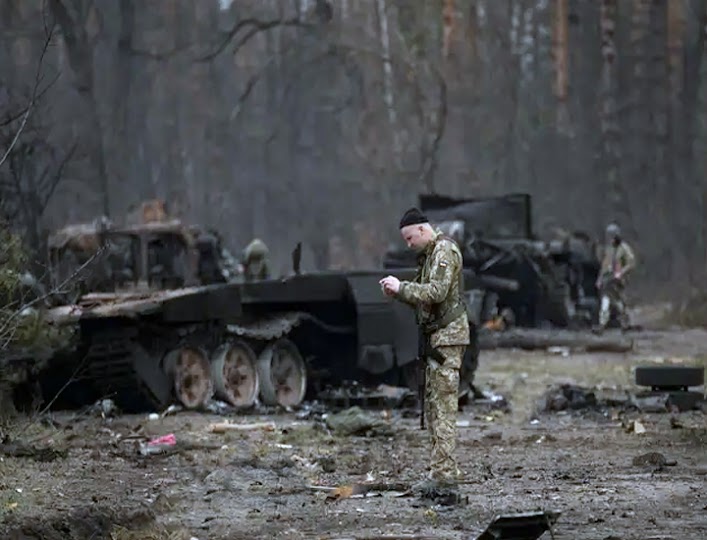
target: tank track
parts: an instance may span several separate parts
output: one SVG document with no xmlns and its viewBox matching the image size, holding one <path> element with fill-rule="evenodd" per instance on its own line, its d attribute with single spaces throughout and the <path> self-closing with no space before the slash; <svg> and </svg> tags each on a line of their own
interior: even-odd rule
<svg viewBox="0 0 707 540">
<path fill-rule="evenodd" d="M 134 368 L 132 355 L 134 343 L 131 335 L 127 334 L 119 335 L 99 335 L 94 336 L 86 354 L 86 369 L 84 377 L 88 378 L 91 384 L 101 397 L 113 399 L 120 409 L 127 412 L 144 410 L 159 405 Z"/>
</svg>

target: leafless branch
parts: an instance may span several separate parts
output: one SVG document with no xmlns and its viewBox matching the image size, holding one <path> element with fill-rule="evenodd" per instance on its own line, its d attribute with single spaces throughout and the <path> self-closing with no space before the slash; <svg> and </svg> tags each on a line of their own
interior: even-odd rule
<svg viewBox="0 0 707 540">
<path fill-rule="evenodd" d="M 39 87 L 41 80 L 42 67 L 45 55 L 52 40 L 54 27 L 52 26 L 46 36 L 39 59 L 35 77 L 35 81 L 30 100 L 23 117 L 20 125 L 11 143 L 0 160 L 0 168 L 4 164 L 20 137 L 26 125 L 33 108 L 36 102 Z"/>
<path fill-rule="evenodd" d="M 62 174 L 65 167 L 72 158 L 78 146 L 75 142 L 58 165 L 57 169 L 51 179 L 47 192 L 45 193 L 42 202 L 41 200 L 43 210 L 51 198 L 62 177 Z"/>
<path fill-rule="evenodd" d="M 433 137 L 431 143 L 427 146 L 424 139 L 421 145 L 421 154 L 420 173 L 418 179 L 421 185 L 425 186 L 430 193 L 435 193 L 433 178 L 438 165 L 438 156 L 440 143 L 445 131 L 448 110 L 447 87 L 446 83 L 442 75 L 437 72 L 437 76 L 439 85 L 439 109 L 436 116 L 436 120 Z"/>
<path fill-rule="evenodd" d="M 229 30 L 219 44 L 209 53 L 199 58 L 198 61 L 203 62 L 211 61 L 223 52 L 231 43 L 235 41 L 233 51 L 235 55 L 244 45 L 258 33 L 278 27 L 286 26 L 295 27 L 312 28 L 311 24 L 302 21 L 295 17 L 287 19 L 276 19 L 265 21 L 253 18 L 244 19 L 235 24 L 233 28 Z M 236 40 L 238 33 L 245 29 L 249 29 L 245 32 Z"/>
<path fill-rule="evenodd" d="M 21 118 L 25 115 L 30 107 L 30 103 L 28 105 L 22 108 L 14 114 L 8 115 L 6 119 L 0 122 L 0 127 L 4 127 L 9 125 Z M 41 100 L 45 93 L 49 91 L 59 79 L 59 73 L 54 78 L 39 91 L 36 96 L 34 102 L 29 102 L 32 103 L 37 102 Z"/>
<path fill-rule="evenodd" d="M 12 330 L 11 324 L 27 309 L 43 302 L 49 298 L 58 294 L 66 293 L 65 288 L 71 283 L 94 261 L 106 250 L 105 246 L 101 246 L 93 255 L 69 276 L 61 283 L 56 287 L 44 294 L 30 301 L 25 303 L 13 312 L 7 319 L 0 328 L 0 336 L 4 336 Z M 4 350 L 12 339 L 6 339 L 0 346 L 0 350 Z"/>
</svg>

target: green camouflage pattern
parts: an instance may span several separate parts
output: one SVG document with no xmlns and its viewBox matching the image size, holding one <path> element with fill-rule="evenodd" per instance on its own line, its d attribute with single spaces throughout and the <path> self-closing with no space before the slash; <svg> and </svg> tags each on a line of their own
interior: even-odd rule
<svg viewBox="0 0 707 540">
<path fill-rule="evenodd" d="M 617 247 L 610 243 L 605 247 L 602 261 L 600 274 L 601 276 L 612 275 L 617 271 L 621 271 L 625 277 L 635 268 L 636 264 L 635 256 L 629 244 L 622 240 Z"/>
<path fill-rule="evenodd" d="M 458 405 L 459 372 L 466 347 L 470 344 L 470 331 L 466 311 L 446 326 L 439 329 L 429 336 L 429 344 L 441 354 L 444 360 L 441 364 L 432 358 L 426 360 L 425 415 L 431 442 L 430 479 L 442 482 L 454 482 L 462 476 L 454 456 L 456 446 L 456 421 Z M 397 294 L 398 299 L 415 307 L 418 324 L 424 325 L 439 319 L 455 307 L 460 300 L 462 254 L 455 242 L 443 236 L 438 230 L 434 239 L 419 257 L 418 271 L 414 281 L 403 281 Z"/>
<path fill-rule="evenodd" d="M 462 475 L 458 467 L 454 455 L 456 447 L 456 421 L 458 405 L 457 393 L 459 382 L 459 369 L 453 366 L 459 366 L 466 346 L 442 346 L 437 349 L 445 359 L 443 366 L 434 361 L 428 361 L 426 369 L 427 384 L 426 389 L 425 413 L 431 442 L 431 464 L 430 479 L 442 482 L 453 482 L 460 479 Z"/>
<path fill-rule="evenodd" d="M 621 327 L 626 328 L 629 324 L 628 311 L 624 293 L 629 273 L 633 271 L 636 265 L 636 259 L 632 249 L 626 241 L 621 241 L 618 245 L 608 244 L 605 248 L 601 267 L 599 284 L 600 300 L 599 325 L 603 328 L 607 326 L 610 319 L 612 308 L 616 311 Z M 621 272 L 621 280 L 614 277 L 616 272 Z"/>
<path fill-rule="evenodd" d="M 423 325 L 439 317 L 455 307 L 460 298 L 462 255 L 456 243 L 442 235 L 441 231 L 437 231 L 434 239 L 427 247 L 419 258 L 418 272 L 414 281 L 402 281 L 396 298 L 415 307 L 418 323 Z M 465 312 L 448 325 L 431 334 L 430 343 L 431 347 L 466 345 L 470 344 L 468 319 Z"/>
</svg>

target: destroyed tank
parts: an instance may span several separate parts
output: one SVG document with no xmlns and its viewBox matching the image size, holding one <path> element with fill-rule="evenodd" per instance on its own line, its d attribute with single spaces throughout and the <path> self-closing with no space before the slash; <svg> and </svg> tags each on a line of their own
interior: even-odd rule
<svg viewBox="0 0 707 540">
<path fill-rule="evenodd" d="M 45 394 L 52 395 L 72 376 L 72 387 L 63 393 L 83 403 L 111 396 L 123 410 L 162 409 L 175 400 L 190 409 L 203 408 L 213 396 L 237 408 L 248 408 L 259 402 L 268 405 L 290 407 L 346 381 L 357 381 L 362 387 L 382 383 L 415 387 L 417 338 L 413 311 L 381 295 L 379 283 L 386 270 L 293 274 L 282 278 L 245 282 L 239 278 L 237 263 L 226 269 L 218 235 L 185 226 L 174 220 L 162 220 L 119 227 L 105 222 L 61 231 L 51 240 L 51 257 L 57 283 L 81 270 L 80 289 L 72 295 L 71 301 L 51 309 L 47 317 L 55 324 L 76 326 L 76 338 L 70 361 L 55 362 L 42 379 Z M 466 394 L 473 371 L 467 362 L 462 372 L 460 395 Z"/>
<path fill-rule="evenodd" d="M 533 231 L 531 197 L 527 194 L 510 194 L 498 197 L 460 199 L 435 195 L 420 195 L 419 206 L 436 226 L 456 240 L 462 249 L 465 269 L 472 272 L 476 279 L 468 281 L 475 286 L 466 289 L 475 319 L 482 325 L 502 316 L 508 323 L 526 327 L 554 326 L 559 327 L 589 326 L 596 321 L 598 310 L 598 293 L 595 286 L 600 264 L 594 244 L 586 234 L 577 232 L 549 241 L 538 240 Z M 415 265 L 413 256 L 404 250 L 390 249 L 385 255 L 384 266 L 388 268 L 399 268 Z"/>
</svg>

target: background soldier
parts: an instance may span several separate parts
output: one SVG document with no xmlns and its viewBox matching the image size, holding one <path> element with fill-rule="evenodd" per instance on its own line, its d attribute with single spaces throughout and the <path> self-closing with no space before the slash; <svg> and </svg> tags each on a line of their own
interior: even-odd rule
<svg viewBox="0 0 707 540">
<path fill-rule="evenodd" d="M 456 415 L 458 407 L 459 371 L 466 346 L 470 344 L 469 322 L 460 289 L 460 277 L 462 266 L 462 254 L 455 242 L 431 227 L 427 219 L 418 209 L 412 208 L 405 213 L 400 222 L 400 232 L 408 246 L 419 253 L 417 276 L 413 282 L 399 280 L 392 276 L 387 276 L 380 281 L 384 293 L 415 307 L 418 322 L 425 338 L 426 366 L 425 410 L 431 442 L 431 469 L 429 478 L 431 486 L 453 483 L 461 477 L 454 455 L 456 444 Z"/>
<path fill-rule="evenodd" d="M 267 261 L 267 256 L 269 251 L 265 243 L 261 240 L 257 238 L 250 242 L 244 251 L 243 267 L 245 280 L 250 281 L 267 279 L 270 277 L 270 273 Z"/>
<path fill-rule="evenodd" d="M 631 248 L 621 237 L 621 232 L 618 224 L 612 223 L 606 228 L 606 245 L 598 279 L 596 285 L 600 293 L 601 302 L 598 331 L 605 329 L 609 321 L 612 307 L 616 310 L 622 329 L 627 329 L 629 324 L 627 308 L 624 296 L 624 291 L 628 274 L 635 268 L 635 257 Z"/>
</svg>

